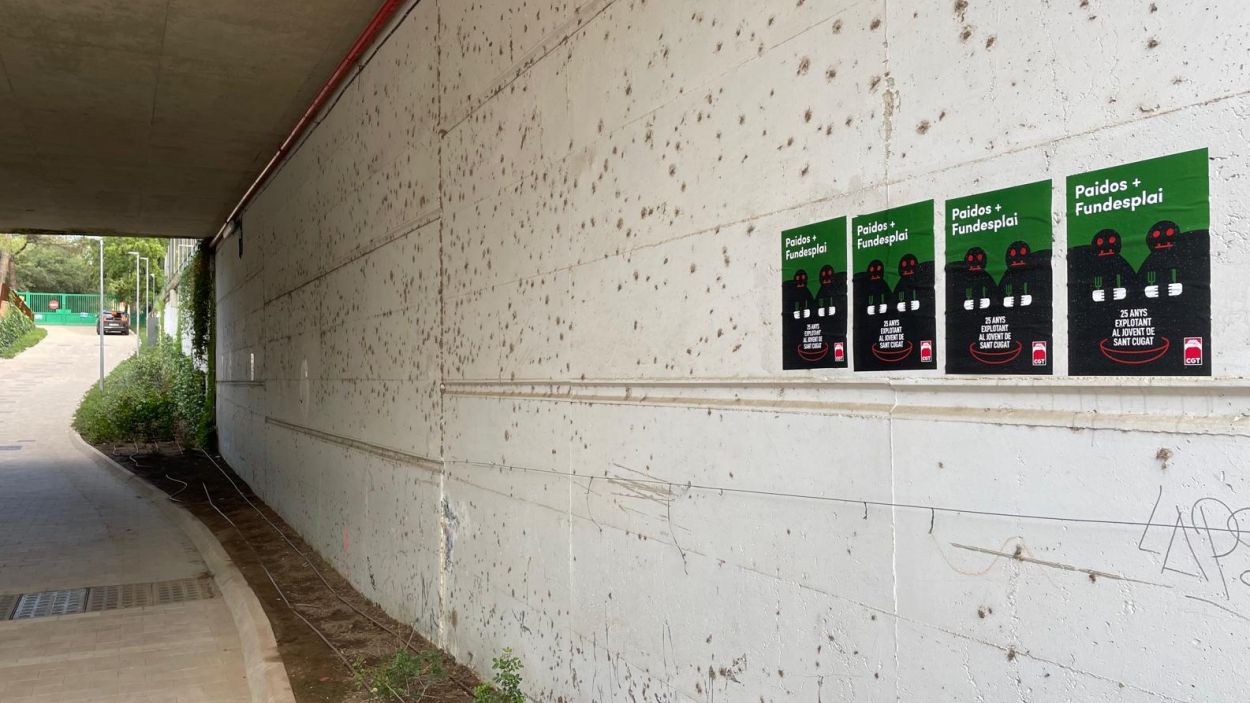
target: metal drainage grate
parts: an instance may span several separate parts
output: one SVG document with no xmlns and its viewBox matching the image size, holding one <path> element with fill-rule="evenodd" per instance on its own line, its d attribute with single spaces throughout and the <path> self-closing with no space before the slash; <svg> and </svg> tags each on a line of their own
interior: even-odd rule
<svg viewBox="0 0 1250 703">
<path fill-rule="evenodd" d="M 88 588 L 27 594 L 0 595 L 0 620 L 15 620 L 87 612 L 93 612 L 187 602 L 214 598 L 216 594 L 210 578 L 192 578 L 169 581 L 92 587 Z"/>
<path fill-rule="evenodd" d="M 22 595 L 12 616 L 12 620 L 61 615 L 82 612 L 88 589 L 79 589 L 51 591 Z"/>
<path fill-rule="evenodd" d="M 214 594 L 211 581 L 206 579 L 184 579 L 182 580 L 170 581 L 154 584 L 157 604 L 177 603 L 212 598 Z"/>
<path fill-rule="evenodd" d="M 123 608 L 141 607 L 151 605 L 154 600 L 151 583 L 97 587 L 92 587 L 89 591 L 88 601 L 85 609 L 88 613 Z"/>
</svg>

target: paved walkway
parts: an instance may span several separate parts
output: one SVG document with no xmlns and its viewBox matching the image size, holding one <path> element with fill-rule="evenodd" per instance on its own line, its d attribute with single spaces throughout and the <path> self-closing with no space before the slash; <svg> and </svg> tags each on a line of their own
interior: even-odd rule
<svg viewBox="0 0 1250 703">
<path fill-rule="evenodd" d="M 0 360 L 0 602 L 5 594 L 193 579 L 207 574 L 203 560 L 178 526 L 169 521 L 153 503 L 90 458 L 71 441 L 70 419 L 82 395 L 98 377 L 98 341 L 93 329 L 52 327 L 46 340 L 12 360 Z M 0 620 L 0 703 L 124 703 L 245 702 L 249 697 L 238 636 L 224 600 L 209 599 L 22 620 Z M 134 337 L 110 337 L 106 339 L 106 363 L 109 369 L 134 351 Z"/>
</svg>

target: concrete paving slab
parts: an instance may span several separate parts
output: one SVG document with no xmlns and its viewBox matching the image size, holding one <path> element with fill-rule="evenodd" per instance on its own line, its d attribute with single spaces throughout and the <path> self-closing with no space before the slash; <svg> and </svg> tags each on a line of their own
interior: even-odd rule
<svg viewBox="0 0 1250 703">
<path fill-rule="evenodd" d="M 0 594 L 172 580 L 206 575 L 208 568 L 188 537 L 151 498 L 100 465 L 74 445 L 69 424 L 80 397 L 98 377 L 97 337 L 92 329 L 52 327 L 46 340 L 12 360 L 0 360 L 0 446 L 20 446 L 17 450 L 0 452 Z M 0 701 L 7 703 L 150 700 L 224 703 L 251 701 L 239 636 L 225 600 L 215 599 L 14 621 L 0 621 Z M 106 365 L 111 368 L 134 351 L 134 337 L 106 337 Z"/>
</svg>

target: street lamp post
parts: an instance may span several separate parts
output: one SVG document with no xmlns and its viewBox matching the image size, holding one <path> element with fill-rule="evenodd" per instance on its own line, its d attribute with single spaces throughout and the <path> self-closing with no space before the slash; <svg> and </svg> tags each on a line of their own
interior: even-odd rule
<svg viewBox="0 0 1250 703">
<path fill-rule="evenodd" d="M 135 288 L 135 295 L 130 311 L 130 318 L 131 326 L 134 330 L 136 334 L 136 353 L 139 350 L 141 341 L 138 336 L 137 321 L 135 317 L 135 309 L 139 302 L 140 268 L 140 259 L 142 258 L 139 252 L 131 251 L 127 253 L 136 257 Z"/>
<path fill-rule="evenodd" d="M 99 311 L 97 318 L 98 322 L 99 350 L 99 388 L 103 392 L 105 363 L 104 356 L 104 330 L 103 326 L 104 304 L 104 242 L 103 237 L 93 236 L 88 238 L 96 240 L 99 245 L 99 298 L 97 307 Z"/>
<path fill-rule="evenodd" d="M 142 257 L 144 264 L 144 301 L 142 309 L 143 325 L 143 334 L 142 338 L 144 344 L 149 343 L 147 328 L 147 318 L 149 314 L 150 300 L 150 285 L 149 281 L 150 275 L 150 258 L 146 257 Z"/>
<path fill-rule="evenodd" d="M 155 282 L 157 278 L 156 273 L 149 273 L 148 283 L 149 287 L 148 293 L 147 314 L 149 318 L 153 313 L 155 309 L 151 306 L 150 297 L 151 291 L 155 286 Z M 147 341 L 150 347 L 152 343 L 150 336 L 152 327 L 149 323 L 145 323 L 145 331 L 148 335 Z M 161 320 L 158 314 L 157 322 L 158 341 L 160 338 L 160 328 Z"/>
</svg>

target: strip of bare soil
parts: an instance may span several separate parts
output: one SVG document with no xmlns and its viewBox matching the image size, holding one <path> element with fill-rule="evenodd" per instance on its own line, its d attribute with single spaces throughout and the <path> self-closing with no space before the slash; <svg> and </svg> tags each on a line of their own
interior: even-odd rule
<svg viewBox="0 0 1250 703">
<path fill-rule="evenodd" d="M 255 591 L 269 619 L 298 703 L 359 703 L 375 700 L 357 686 L 345 661 L 377 664 L 405 646 L 418 653 L 436 648 L 361 595 L 248 487 L 220 457 L 164 445 L 101 445 L 97 447 L 137 475 L 170 495 L 211 529 Z M 434 684 L 420 700 L 435 703 L 472 701 L 471 689 L 478 683 L 473 673 L 444 654 L 443 660 L 450 678 Z"/>
</svg>

